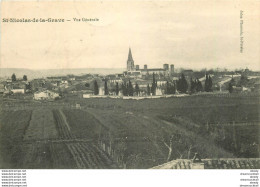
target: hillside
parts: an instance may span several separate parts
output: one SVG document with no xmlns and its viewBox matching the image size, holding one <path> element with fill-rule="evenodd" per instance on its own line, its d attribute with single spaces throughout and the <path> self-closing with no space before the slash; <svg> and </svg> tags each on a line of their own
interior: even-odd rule
<svg viewBox="0 0 260 187">
<path fill-rule="evenodd" d="M 14 72 L 18 78 L 22 78 L 24 76 L 22 75 L 27 75 L 28 79 L 41 78 L 47 77 L 50 76 L 64 76 L 70 74 L 76 75 L 89 74 L 87 73 L 96 74 L 104 74 L 102 75 L 110 74 L 121 73 L 125 70 L 124 69 L 116 68 L 92 68 L 72 69 L 39 69 L 35 70 L 29 69 L 9 68 L 0 68 L 0 78 L 4 78 L 11 77 L 11 76 Z"/>
</svg>

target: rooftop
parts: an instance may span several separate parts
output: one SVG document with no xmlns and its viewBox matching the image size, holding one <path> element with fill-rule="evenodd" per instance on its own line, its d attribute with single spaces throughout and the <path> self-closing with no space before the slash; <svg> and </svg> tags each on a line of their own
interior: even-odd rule
<svg viewBox="0 0 260 187">
<path fill-rule="evenodd" d="M 164 69 L 160 68 L 155 68 L 151 69 L 140 69 L 140 71 L 166 71 Z"/>
<path fill-rule="evenodd" d="M 260 169 L 260 158 L 221 158 L 219 159 L 201 159 L 201 163 L 204 163 L 204 169 Z M 193 162 L 191 161 L 193 160 L 185 159 L 177 159 L 158 166 L 153 167 L 152 169 L 192 169 L 191 167 Z"/>
</svg>

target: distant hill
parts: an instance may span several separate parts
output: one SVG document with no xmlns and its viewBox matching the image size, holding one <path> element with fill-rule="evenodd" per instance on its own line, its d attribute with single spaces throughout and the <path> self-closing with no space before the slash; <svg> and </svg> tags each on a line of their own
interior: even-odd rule
<svg viewBox="0 0 260 187">
<path fill-rule="evenodd" d="M 76 75 L 89 74 L 87 73 L 96 74 L 106 75 L 109 74 L 121 73 L 125 70 L 122 68 L 91 68 L 71 69 L 40 69 L 34 70 L 30 69 L 12 68 L 0 68 L 0 77 L 3 78 L 11 77 L 12 74 L 15 73 L 17 78 L 21 78 L 24 76 L 22 75 L 27 75 L 28 79 L 41 78 L 43 78 L 49 76 L 62 76 L 70 74 Z"/>
</svg>

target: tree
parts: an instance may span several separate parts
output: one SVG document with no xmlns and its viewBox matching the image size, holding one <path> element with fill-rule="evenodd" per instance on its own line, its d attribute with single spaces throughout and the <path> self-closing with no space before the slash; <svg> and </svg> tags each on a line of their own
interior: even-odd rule
<svg viewBox="0 0 260 187">
<path fill-rule="evenodd" d="M 128 94 L 129 96 L 133 96 L 134 91 L 131 81 L 129 79 L 128 90 Z"/>
<path fill-rule="evenodd" d="M 198 78 L 196 80 L 196 91 L 199 92 L 203 91 L 203 89 L 202 84 Z"/>
<path fill-rule="evenodd" d="M 209 81 L 208 74 L 206 74 L 205 86 L 204 87 L 206 92 L 209 92 Z"/>
<path fill-rule="evenodd" d="M 95 79 L 94 84 L 94 95 L 98 95 L 99 93 L 99 89 L 97 81 Z"/>
<path fill-rule="evenodd" d="M 184 75 L 183 73 L 177 82 L 177 87 L 178 91 L 183 92 L 181 93 L 186 93 L 188 88 L 188 84 Z"/>
<path fill-rule="evenodd" d="M 177 146 L 180 142 L 181 138 L 181 133 L 180 135 L 179 131 L 174 132 L 169 138 L 165 138 L 164 139 L 164 136 L 162 141 L 164 145 L 168 148 L 168 154 L 166 162 L 167 160 L 167 162 L 171 160 L 172 160 L 173 154 L 173 150 L 179 153 L 181 158 L 183 154 L 182 154 L 178 151 Z M 174 150 L 173 148 L 174 144 L 175 145 L 176 145 Z M 169 140 L 169 143 L 167 143 L 167 139 Z"/>
<path fill-rule="evenodd" d="M 173 83 L 171 89 L 171 94 L 175 94 L 176 92 L 176 85 L 177 84 Z"/>
<path fill-rule="evenodd" d="M 195 83 L 196 79 L 194 82 L 192 78 L 190 78 L 190 86 L 191 84 L 190 88 L 190 92 L 191 94 L 195 92 L 196 90 L 196 81 Z"/>
<path fill-rule="evenodd" d="M 209 74 L 208 81 L 208 88 L 209 92 L 212 92 L 213 91 L 212 88 L 213 83 L 212 82 L 211 76 Z"/>
<path fill-rule="evenodd" d="M 13 83 L 14 82 L 16 81 L 16 75 L 13 73 L 11 77 Z"/>
<path fill-rule="evenodd" d="M 127 96 L 127 89 L 125 81 L 124 83 L 122 83 L 121 87 L 123 95 L 123 96 Z"/>
<path fill-rule="evenodd" d="M 90 85 L 91 84 L 87 83 L 86 82 L 85 87 L 90 87 Z"/>
<path fill-rule="evenodd" d="M 230 81 L 233 86 L 235 85 L 235 81 L 233 77 L 233 75 L 231 80 L 232 81 Z"/>
<path fill-rule="evenodd" d="M 169 87 L 168 94 L 175 94 L 176 89 L 175 84 L 176 83 L 171 84 L 173 83 L 169 84 Z"/>
<path fill-rule="evenodd" d="M 105 81 L 104 86 L 104 95 L 108 95 L 109 93 L 107 83 L 107 81 Z"/>
<path fill-rule="evenodd" d="M 126 83 L 126 96 L 129 96 L 129 85 L 130 84 Z"/>
<path fill-rule="evenodd" d="M 165 94 L 170 94 L 170 85 L 168 81 L 167 80 L 165 90 Z"/>
<path fill-rule="evenodd" d="M 246 86 L 249 80 L 248 80 L 247 76 L 243 75 L 241 75 L 240 82 L 239 80 L 238 86 Z"/>
<path fill-rule="evenodd" d="M 169 143 L 168 145 L 164 139 L 163 141 L 164 145 L 168 148 L 168 154 L 166 162 L 167 160 L 167 162 L 170 161 L 170 160 L 172 156 L 172 145 L 174 136 L 172 135 L 170 138 Z"/>
<path fill-rule="evenodd" d="M 24 81 L 27 81 L 27 75 L 24 75 L 23 78 Z"/>
<path fill-rule="evenodd" d="M 152 95 L 156 95 L 156 87 L 157 83 L 155 79 L 155 75 L 153 72 L 153 80 L 151 90 Z"/>
<path fill-rule="evenodd" d="M 115 92 L 117 96 L 119 93 L 119 86 L 117 81 L 116 83 L 116 87 Z"/>
<path fill-rule="evenodd" d="M 228 90 L 230 94 L 231 93 L 233 92 L 233 87 L 231 81 L 228 86 Z"/>
<path fill-rule="evenodd" d="M 150 91 L 151 93 L 149 83 L 147 86 L 147 95 L 150 96 Z"/>
<path fill-rule="evenodd" d="M 31 90 L 32 88 L 32 86 L 30 82 L 26 84 L 26 90 Z"/>
<path fill-rule="evenodd" d="M 135 87 L 135 92 L 138 97 L 140 93 L 140 91 L 139 86 L 136 82 Z"/>
</svg>

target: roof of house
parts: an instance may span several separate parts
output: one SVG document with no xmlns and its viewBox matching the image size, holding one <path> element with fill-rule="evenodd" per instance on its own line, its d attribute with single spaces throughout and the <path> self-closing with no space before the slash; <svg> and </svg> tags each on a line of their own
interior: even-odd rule
<svg viewBox="0 0 260 187">
<path fill-rule="evenodd" d="M 159 68 L 155 68 L 151 69 L 140 69 L 140 71 L 165 71 L 165 69 Z"/>
<path fill-rule="evenodd" d="M 260 169 L 260 158 L 221 158 L 219 159 L 201 159 L 201 162 L 204 163 L 204 169 Z M 188 159 L 177 159 L 158 166 L 153 167 L 152 169 L 191 169 L 192 160 Z"/>
<path fill-rule="evenodd" d="M 37 91 L 33 94 L 47 93 L 50 93 L 55 94 L 53 93 L 59 94 L 57 92 L 49 90 L 45 90 L 41 91 Z"/>
<path fill-rule="evenodd" d="M 12 89 L 12 90 L 19 89 L 25 89 L 23 88 L 22 87 L 18 85 L 14 85 Z"/>
</svg>

